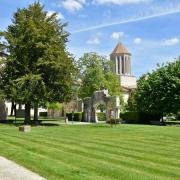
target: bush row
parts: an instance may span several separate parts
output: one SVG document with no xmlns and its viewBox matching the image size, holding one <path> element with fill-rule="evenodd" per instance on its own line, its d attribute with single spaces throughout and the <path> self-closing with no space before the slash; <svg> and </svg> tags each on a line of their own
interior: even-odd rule
<svg viewBox="0 0 180 180">
<path fill-rule="evenodd" d="M 176 120 L 180 120 L 180 112 L 178 112 L 176 118 Z"/>
<path fill-rule="evenodd" d="M 73 121 L 80 121 L 78 122 L 82 121 L 82 116 L 83 118 L 82 112 L 74 112 L 72 116 L 72 114 L 73 113 L 66 113 L 66 117 L 67 117 L 69 121 L 72 121 L 72 117 L 74 115 Z"/>
<path fill-rule="evenodd" d="M 47 117 L 47 112 L 39 112 L 39 116 L 42 117 Z"/>
<path fill-rule="evenodd" d="M 109 124 L 118 124 L 122 123 L 121 119 L 117 119 L 113 118 L 108 121 L 106 122 Z"/>
<path fill-rule="evenodd" d="M 160 121 L 160 120 L 162 116 L 162 114 L 161 113 L 157 113 L 141 112 L 123 112 L 125 113 L 120 113 L 120 118 L 126 122 L 126 123 L 133 124 L 150 124 L 151 121 Z"/>
</svg>

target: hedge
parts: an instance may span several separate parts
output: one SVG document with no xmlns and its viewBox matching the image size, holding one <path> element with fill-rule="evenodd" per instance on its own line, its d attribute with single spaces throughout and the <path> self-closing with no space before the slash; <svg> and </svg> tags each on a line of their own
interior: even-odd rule
<svg viewBox="0 0 180 180">
<path fill-rule="evenodd" d="M 106 121 L 106 113 L 102 112 L 98 112 L 96 113 L 98 121 Z"/>
<path fill-rule="evenodd" d="M 78 122 L 82 121 L 82 116 L 83 118 L 82 113 L 83 112 L 74 112 L 74 116 L 73 121 L 80 121 Z M 67 117 L 69 121 L 72 121 L 72 113 L 66 113 L 66 117 Z"/>
<path fill-rule="evenodd" d="M 162 114 L 161 113 L 157 113 L 141 112 L 127 112 L 123 113 L 120 113 L 120 116 L 123 121 L 124 119 L 126 123 L 133 124 L 150 124 L 151 121 L 160 121 L 160 120 L 162 116 Z"/>
<path fill-rule="evenodd" d="M 47 112 L 39 112 L 39 116 L 42 117 L 47 117 Z"/>
<path fill-rule="evenodd" d="M 176 118 L 176 120 L 180 120 L 180 112 L 178 112 Z"/>
</svg>

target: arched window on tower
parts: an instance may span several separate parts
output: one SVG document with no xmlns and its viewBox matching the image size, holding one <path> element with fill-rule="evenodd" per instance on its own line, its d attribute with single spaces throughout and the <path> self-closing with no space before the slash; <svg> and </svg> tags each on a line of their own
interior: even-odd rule
<svg viewBox="0 0 180 180">
<path fill-rule="evenodd" d="M 120 58 L 121 57 L 117 56 L 117 59 L 118 63 L 117 61 L 118 65 L 118 74 L 120 74 Z"/>
<path fill-rule="evenodd" d="M 121 62 L 122 68 L 121 66 L 122 69 L 122 74 L 124 74 L 124 57 L 123 55 L 121 59 L 122 63 Z"/>
</svg>

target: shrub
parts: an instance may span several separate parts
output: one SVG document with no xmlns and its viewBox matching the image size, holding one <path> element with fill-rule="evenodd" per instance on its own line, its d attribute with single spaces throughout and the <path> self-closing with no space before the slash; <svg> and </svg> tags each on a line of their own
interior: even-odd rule
<svg viewBox="0 0 180 180">
<path fill-rule="evenodd" d="M 180 120 L 180 112 L 178 112 L 176 118 L 176 120 Z"/>
<path fill-rule="evenodd" d="M 121 119 L 117 119 L 113 118 L 111 120 L 107 121 L 107 123 L 112 124 L 117 124 L 121 123 Z"/>
<path fill-rule="evenodd" d="M 74 115 L 73 121 L 80 121 L 78 122 L 82 121 L 82 112 L 75 112 Z M 69 121 L 72 121 L 72 113 L 66 113 L 66 117 L 67 117 Z"/>
<path fill-rule="evenodd" d="M 150 124 L 150 121 L 160 121 L 160 120 L 162 116 L 162 114 L 160 113 L 156 113 L 140 112 L 124 112 L 126 113 L 121 113 L 120 116 L 122 119 L 123 121 L 124 119 L 126 123 L 133 124 Z"/>
<path fill-rule="evenodd" d="M 102 112 L 98 112 L 96 113 L 98 121 L 106 121 L 106 113 Z"/>
<path fill-rule="evenodd" d="M 47 112 L 39 112 L 39 116 L 42 117 L 47 117 Z"/>
</svg>

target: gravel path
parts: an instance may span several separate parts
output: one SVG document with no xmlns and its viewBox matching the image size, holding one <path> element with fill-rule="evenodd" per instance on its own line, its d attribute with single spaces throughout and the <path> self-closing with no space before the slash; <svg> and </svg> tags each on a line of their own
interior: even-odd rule
<svg viewBox="0 0 180 180">
<path fill-rule="evenodd" d="M 0 180 L 45 180 L 44 178 L 35 173 L 34 173 L 31 171 L 11 161 L 5 158 L 0 156 Z"/>
</svg>

